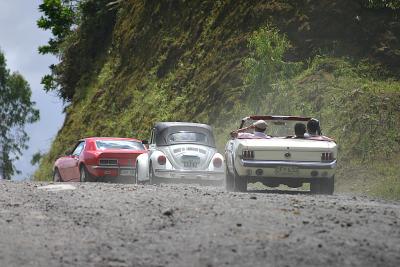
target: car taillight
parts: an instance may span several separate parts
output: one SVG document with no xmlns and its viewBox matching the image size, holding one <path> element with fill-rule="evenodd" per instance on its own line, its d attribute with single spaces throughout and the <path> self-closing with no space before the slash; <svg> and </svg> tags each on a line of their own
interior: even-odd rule
<svg viewBox="0 0 400 267">
<path fill-rule="evenodd" d="M 254 151 L 247 150 L 243 150 L 242 153 L 242 158 L 245 159 L 254 159 Z"/>
<path fill-rule="evenodd" d="M 219 168 L 222 166 L 222 159 L 220 158 L 214 158 L 213 163 L 214 167 Z"/>
<path fill-rule="evenodd" d="M 322 153 L 321 156 L 321 161 L 332 161 L 334 160 L 334 156 L 332 152 L 324 152 L 326 153 Z"/>
<path fill-rule="evenodd" d="M 166 163 L 166 157 L 164 155 L 160 155 L 157 160 L 159 165 L 165 165 Z"/>
</svg>

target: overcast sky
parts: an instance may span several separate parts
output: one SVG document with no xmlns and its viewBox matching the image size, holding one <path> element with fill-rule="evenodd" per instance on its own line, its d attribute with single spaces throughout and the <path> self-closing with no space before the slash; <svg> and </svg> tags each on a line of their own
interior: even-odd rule
<svg viewBox="0 0 400 267">
<path fill-rule="evenodd" d="M 36 20 L 41 16 L 38 7 L 42 0 L 0 0 L 0 48 L 3 52 L 7 60 L 7 65 L 10 70 L 20 72 L 30 84 L 32 92 L 32 100 L 36 102 L 36 106 L 40 111 L 40 121 L 25 128 L 30 137 L 29 148 L 24 154 L 22 158 L 16 164 L 17 168 L 23 173 L 13 179 L 24 179 L 30 176 L 34 171 L 36 167 L 31 166 L 30 161 L 33 154 L 37 152 L 47 152 L 58 130 L 61 126 L 64 118 L 62 101 L 56 97 L 54 93 L 47 94 L 43 91 L 43 87 L 40 83 L 41 77 L 49 72 L 48 67 L 51 64 L 56 62 L 56 58 L 47 55 L 45 56 L 38 54 L 37 49 L 40 45 L 46 44 L 51 34 L 36 27 Z"/>
</svg>

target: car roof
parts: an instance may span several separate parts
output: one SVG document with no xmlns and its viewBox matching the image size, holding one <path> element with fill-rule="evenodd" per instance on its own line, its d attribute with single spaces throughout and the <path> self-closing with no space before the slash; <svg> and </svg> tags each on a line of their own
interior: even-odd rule
<svg viewBox="0 0 400 267">
<path fill-rule="evenodd" d="M 113 137 L 87 137 L 89 138 L 84 138 L 79 141 L 95 141 L 100 140 L 105 141 L 118 140 L 135 141 L 140 142 L 142 141 L 134 138 L 133 138 Z"/>
<path fill-rule="evenodd" d="M 167 140 L 167 136 L 173 133 L 184 131 L 192 131 L 196 130 L 196 132 L 200 132 L 208 136 L 208 140 L 207 144 L 203 144 L 211 147 L 215 147 L 215 143 L 213 134 L 212 127 L 206 124 L 199 123 L 183 122 L 159 122 L 155 124 L 154 128 L 156 135 L 155 141 L 158 146 L 165 146 L 171 144 Z"/>
<path fill-rule="evenodd" d="M 198 127 L 206 129 L 212 131 L 212 129 L 210 125 L 200 123 L 184 122 L 157 122 L 154 127 L 155 129 L 156 127 L 157 131 L 162 131 L 167 128 L 172 127 L 180 127 L 178 126 L 187 127 Z"/>
</svg>

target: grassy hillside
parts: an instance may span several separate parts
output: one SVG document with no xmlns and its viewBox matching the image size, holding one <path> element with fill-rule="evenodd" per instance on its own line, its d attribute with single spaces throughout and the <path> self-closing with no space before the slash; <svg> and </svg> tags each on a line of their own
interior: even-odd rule
<svg viewBox="0 0 400 267">
<path fill-rule="evenodd" d="M 53 143 L 51 150 L 42 160 L 34 179 L 41 180 L 51 179 L 51 167 L 55 159 L 74 144 L 77 139 L 88 136 L 133 136 L 146 139 L 154 122 L 165 120 L 177 120 L 209 123 L 215 127 L 219 148 L 223 149 L 229 131 L 236 126 L 240 118 L 255 111 L 250 102 L 251 88 L 246 83 L 249 73 L 244 63 L 256 47 L 248 45 L 255 32 L 266 26 L 279 29 L 279 34 L 286 37 L 290 44 L 282 59 L 299 67 L 289 76 L 279 78 L 265 93 L 259 112 L 266 113 L 309 115 L 320 118 L 326 134 L 335 138 L 340 145 L 340 172 L 337 178 L 339 189 L 365 192 L 392 197 L 400 197 L 399 180 L 395 163 L 399 161 L 400 82 L 400 25 L 397 10 L 368 8 L 362 0 L 337 0 L 305 1 L 293 0 L 237 1 L 148 1 L 131 0 L 121 2 L 118 8 L 100 7 L 88 15 L 66 45 L 63 62 L 65 68 L 64 79 L 73 82 L 73 100 L 66 109 L 66 119 Z M 262 57 L 272 56 L 264 53 Z"/>
</svg>

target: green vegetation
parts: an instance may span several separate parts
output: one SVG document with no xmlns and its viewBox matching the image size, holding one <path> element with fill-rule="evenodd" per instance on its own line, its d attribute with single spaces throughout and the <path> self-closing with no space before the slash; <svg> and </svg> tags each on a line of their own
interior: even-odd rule
<svg viewBox="0 0 400 267">
<path fill-rule="evenodd" d="M 367 0 L 366 4 L 367 4 L 368 7 L 373 8 L 382 8 L 399 9 L 400 7 L 400 2 L 397 0 Z"/>
<path fill-rule="evenodd" d="M 58 90 L 71 103 L 66 110 L 66 120 L 49 153 L 44 156 L 35 175 L 39 179 L 50 179 L 53 161 L 72 146 L 78 138 L 97 135 L 110 136 L 134 136 L 138 138 L 148 138 L 150 128 L 156 121 L 169 120 L 204 122 L 214 126 L 219 149 L 223 150 L 230 131 L 238 126 L 240 118 L 255 112 L 263 113 L 307 115 L 320 118 L 325 135 L 334 137 L 340 145 L 340 167 L 337 179 L 337 189 L 344 191 L 354 191 L 398 199 L 399 177 L 394 170 L 399 150 L 399 112 L 400 43 L 397 23 L 398 9 L 383 10 L 357 1 L 309 1 L 287 0 L 259 1 L 255 3 L 231 1 L 150 1 L 140 0 L 120 1 L 111 8 L 103 1 L 82 1 L 93 8 L 81 12 L 79 25 L 62 44 L 65 49 L 56 74 Z"/>
<path fill-rule="evenodd" d="M 10 179 L 13 174 L 19 172 L 12 163 L 22 155 L 22 151 L 27 148 L 26 142 L 30 139 L 24 129 L 24 126 L 29 123 L 33 123 L 39 119 L 39 111 L 34 108 L 35 103 L 31 101 L 31 90 L 27 82 L 22 75 L 16 72 L 12 73 L 7 68 L 6 62 L 4 54 L 0 50 L 0 164 L 3 168 L 3 173 L 2 174 L 6 179 Z"/>
</svg>

